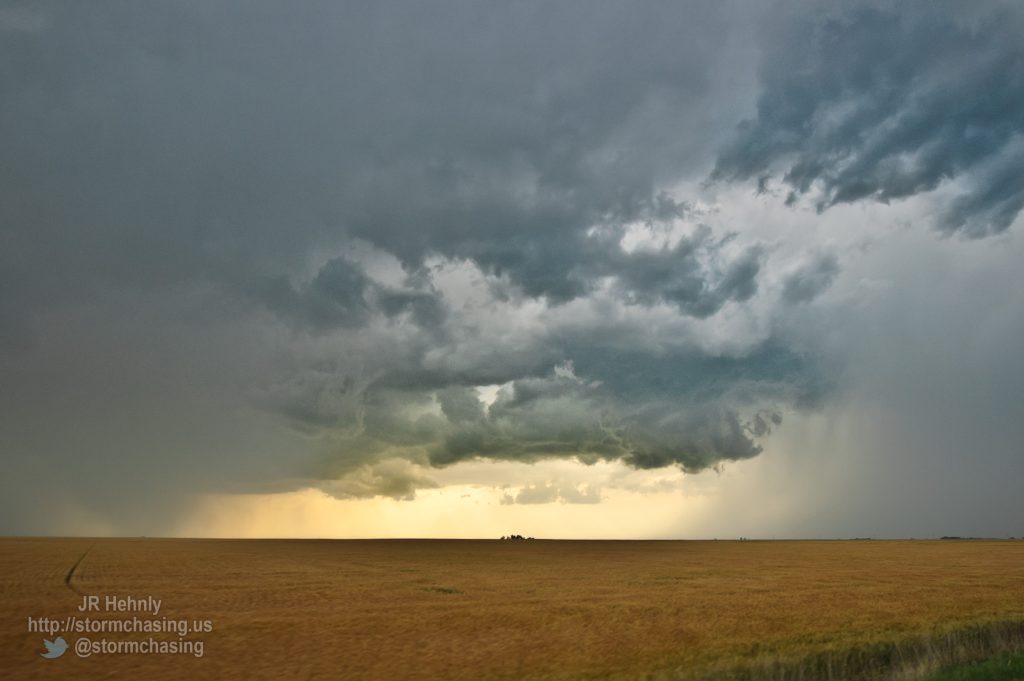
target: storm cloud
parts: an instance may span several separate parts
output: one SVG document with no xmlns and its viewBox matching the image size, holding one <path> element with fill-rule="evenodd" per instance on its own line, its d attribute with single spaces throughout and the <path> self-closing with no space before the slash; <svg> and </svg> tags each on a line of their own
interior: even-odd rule
<svg viewBox="0 0 1024 681">
<path fill-rule="evenodd" d="M 1008 3 L 975 8 L 929 4 L 804 6 L 800 3 L 656 3 L 642 8 L 586 3 L 309 3 L 300 7 L 226 1 L 150 5 L 0 2 L 0 446 L 6 470 L 0 485 L 0 532 L 161 532 L 201 493 L 316 488 L 342 500 L 378 496 L 404 500 L 440 485 L 437 474 L 475 461 L 620 463 L 638 472 L 673 466 L 687 475 L 760 456 L 780 428 L 832 408 L 846 392 L 851 348 L 835 336 L 886 287 L 887 274 L 913 257 L 890 236 L 922 225 L 946 234 L 1009 239 L 1022 206 L 1022 12 Z M 601 489 L 563 480 L 535 480 L 507 494 L 510 503 L 601 503 Z M 854 205 L 873 211 L 862 225 L 842 211 Z"/>
<path fill-rule="evenodd" d="M 1024 190 L 1016 180 L 1022 172 L 1021 137 L 1024 132 L 1024 49 L 1019 38 L 1024 26 L 1019 8 L 1000 2 L 969 6 L 956 3 L 837 3 L 832 11 L 783 13 L 788 21 L 768 47 L 760 72 L 761 91 L 755 116 L 742 122 L 736 138 L 719 157 L 714 177 L 732 180 L 758 178 L 760 188 L 775 173 L 789 189 L 788 203 L 808 194 L 819 211 L 838 204 L 869 200 L 886 203 L 933 190 L 945 183 L 955 183 L 955 195 L 934 222 L 939 231 L 979 238 L 1006 230 L 1024 206 Z"/>
</svg>

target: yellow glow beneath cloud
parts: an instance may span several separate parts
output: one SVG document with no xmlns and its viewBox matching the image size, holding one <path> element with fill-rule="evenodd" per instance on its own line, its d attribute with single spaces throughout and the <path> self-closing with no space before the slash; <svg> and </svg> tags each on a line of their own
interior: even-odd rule
<svg viewBox="0 0 1024 681">
<path fill-rule="evenodd" d="M 271 494 L 225 494 L 205 496 L 173 535 L 203 537 L 444 538 L 494 538 L 513 533 L 543 538 L 675 539 L 684 538 L 805 536 L 801 522 L 830 506 L 828 488 L 847 483 L 850 466 L 819 443 L 836 425 L 824 415 L 789 420 L 769 440 L 765 453 L 751 460 L 728 463 L 721 472 L 709 471 L 687 476 L 677 469 L 635 470 L 619 462 L 601 462 L 589 466 L 573 460 L 553 460 L 529 464 L 494 461 L 469 461 L 441 469 L 424 471 L 439 487 L 419 490 L 412 501 L 387 498 L 337 499 L 317 489 Z M 600 489 L 601 502 L 577 504 L 560 501 L 538 504 L 501 503 L 515 497 L 524 487 L 549 484 L 561 489 Z M 794 489 L 818 488 L 823 488 L 814 494 L 795 495 Z"/>
<path fill-rule="evenodd" d="M 496 537 L 513 533 L 550 538 L 669 538 L 678 536 L 682 519 L 704 515 L 708 502 L 709 480 L 704 476 L 684 476 L 679 470 L 635 471 L 618 462 L 587 465 L 572 461 L 552 461 L 533 464 L 476 461 L 432 472 L 439 488 L 419 490 L 414 500 L 399 500 L 383 497 L 364 499 L 337 499 L 317 489 L 271 494 L 226 494 L 206 496 L 176 531 L 177 535 L 205 537 L 436 537 L 455 538 Z M 600 503 L 568 503 L 564 500 L 533 504 L 509 503 L 525 486 L 549 484 L 561 490 L 600 490 Z"/>
<path fill-rule="evenodd" d="M 455 538 L 496 538 L 504 534 L 516 533 L 542 538 L 672 538 L 682 516 L 699 510 L 705 499 L 673 493 L 642 494 L 618 490 L 606 492 L 601 504 L 573 504 L 558 502 L 542 504 L 502 504 L 499 490 L 458 484 L 440 489 L 419 491 L 415 500 L 405 501 L 383 498 L 339 500 L 315 489 L 275 494 L 207 496 L 193 514 L 175 534 L 187 536 L 206 537 Z"/>
</svg>

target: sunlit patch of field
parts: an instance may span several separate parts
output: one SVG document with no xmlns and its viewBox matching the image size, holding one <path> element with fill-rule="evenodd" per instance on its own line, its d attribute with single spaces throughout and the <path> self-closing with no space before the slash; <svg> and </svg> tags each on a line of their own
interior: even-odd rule
<svg viewBox="0 0 1024 681">
<path fill-rule="evenodd" d="M 941 634 L 977 624 L 1024 621 L 1024 541 L 577 542 L 567 541 L 301 541 L 263 540 L 45 539 L 0 538 L 0 666 L 5 678 L 286 679 L 449 679 L 674 678 L 766 660 L 795 660 L 805 656 Z M 212 619 L 215 631 L 190 637 L 204 640 L 204 655 L 99 655 L 80 660 L 71 649 L 60 660 L 41 659 L 43 635 L 27 632 L 27 618 L 79 616 L 80 594 L 153 596 L 163 601 L 158 618 Z M 93 638 L 143 639 L 145 634 L 93 634 Z M 102 613 L 99 618 L 152 617 L 144 613 Z M 85 554 L 66 585 L 67 572 Z M 152 638 L 176 640 L 176 635 L 160 634 Z M 65 634 L 72 647 L 79 634 Z"/>
</svg>

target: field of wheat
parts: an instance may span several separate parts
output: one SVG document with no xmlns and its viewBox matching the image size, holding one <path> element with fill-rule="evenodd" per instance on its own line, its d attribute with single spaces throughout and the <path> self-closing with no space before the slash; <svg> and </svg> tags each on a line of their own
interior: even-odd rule
<svg viewBox="0 0 1024 681">
<path fill-rule="evenodd" d="M 0 670 L 5 678 L 286 679 L 420 679 L 761 678 L 793 676 L 793 665 L 813 665 L 803 675 L 851 676 L 878 663 L 955 644 L 970 654 L 970 641 L 1014 646 L 1024 621 L 1024 541 L 715 541 L 691 542 L 487 541 L 299 541 L 0 538 Z M 62 633 L 72 648 L 58 659 L 42 659 L 42 638 L 54 638 L 28 629 L 45 617 L 59 622 L 89 616 L 95 619 L 210 620 L 214 630 L 203 633 Z M 102 639 L 203 640 L 203 655 L 118 652 L 79 657 L 73 648 L 78 638 Z M 77 610 L 87 595 L 160 599 L 160 613 Z"/>
</svg>

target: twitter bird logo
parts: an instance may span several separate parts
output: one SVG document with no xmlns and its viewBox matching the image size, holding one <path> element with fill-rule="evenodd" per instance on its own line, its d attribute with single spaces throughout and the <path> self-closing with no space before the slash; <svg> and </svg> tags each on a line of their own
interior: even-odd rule
<svg viewBox="0 0 1024 681">
<path fill-rule="evenodd" d="M 47 650 L 47 653 L 41 653 L 40 655 L 45 658 L 52 659 L 58 658 L 66 652 L 68 645 L 63 637 L 58 637 L 53 641 L 51 641 L 44 639 L 43 643 Z"/>
</svg>

